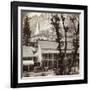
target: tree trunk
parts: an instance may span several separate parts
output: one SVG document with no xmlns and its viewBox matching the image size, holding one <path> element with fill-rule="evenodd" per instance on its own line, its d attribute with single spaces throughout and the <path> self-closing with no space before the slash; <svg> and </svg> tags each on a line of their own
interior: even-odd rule
<svg viewBox="0 0 90 90">
<path fill-rule="evenodd" d="M 65 50 L 64 54 L 65 58 L 66 56 L 67 45 L 67 32 L 65 30 L 65 47 L 64 51 Z"/>
</svg>

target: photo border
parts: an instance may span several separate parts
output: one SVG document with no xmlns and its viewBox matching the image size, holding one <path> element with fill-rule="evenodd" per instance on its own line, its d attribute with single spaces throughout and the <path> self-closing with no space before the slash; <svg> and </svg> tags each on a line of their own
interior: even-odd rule
<svg viewBox="0 0 90 90">
<path fill-rule="evenodd" d="M 26 2 L 20 2 L 15 1 L 11 2 L 11 86 L 12 88 L 21 87 L 27 87 L 42 86 L 46 86 L 59 85 L 74 84 L 87 83 L 88 79 L 87 81 L 87 23 L 88 25 L 87 20 L 87 6 L 78 5 L 74 5 L 58 4 L 54 4 L 42 3 Z M 83 54 L 84 58 L 84 79 L 82 80 L 76 80 L 60 81 L 53 81 L 43 82 L 23 83 L 18 83 L 18 8 L 19 6 L 24 7 L 31 7 L 44 8 L 48 8 L 63 9 L 72 9 L 83 10 L 84 12 L 84 56 Z"/>
</svg>

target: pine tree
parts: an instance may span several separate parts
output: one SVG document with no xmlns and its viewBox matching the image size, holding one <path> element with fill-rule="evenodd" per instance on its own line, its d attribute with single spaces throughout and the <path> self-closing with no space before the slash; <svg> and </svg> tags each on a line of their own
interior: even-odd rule
<svg viewBox="0 0 90 90">
<path fill-rule="evenodd" d="M 30 37 L 31 35 L 30 26 L 28 25 L 30 25 L 29 21 L 29 17 L 27 16 L 26 15 L 24 22 L 23 35 L 23 45 L 24 45 L 28 46 L 29 44 Z"/>
</svg>

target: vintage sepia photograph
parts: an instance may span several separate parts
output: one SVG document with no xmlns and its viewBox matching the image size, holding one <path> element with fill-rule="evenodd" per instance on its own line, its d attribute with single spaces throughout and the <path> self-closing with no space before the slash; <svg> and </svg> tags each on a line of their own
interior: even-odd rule
<svg viewBox="0 0 90 90">
<path fill-rule="evenodd" d="M 24 87 L 47 86 L 57 85 L 76 84 L 87 83 L 88 78 L 87 75 L 87 6 L 76 5 L 58 4 L 43 3 L 25 2 L 20 2 L 15 1 L 11 2 L 11 88 Z"/>
<path fill-rule="evenodd" d="M 80 19 L 80 13 L 55 12 L 44 12 L 36 11 L 22 10 L 21 13 L 21 20 L 22 42 L 21 40 L 22 46 L 22 77 L 36 77 L 41 76 L 43 77 L 48 76 L 71 75 L 75 75 L 79 74 L 80 71 L 79 70 L 80 53 L 79 48 L 79 43 Z"/>
</svg>

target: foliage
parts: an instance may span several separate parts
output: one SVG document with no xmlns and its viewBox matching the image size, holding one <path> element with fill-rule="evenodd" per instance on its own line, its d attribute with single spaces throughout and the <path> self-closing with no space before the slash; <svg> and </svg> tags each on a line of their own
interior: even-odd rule
<svg viewBox="0 0 90 90">
<path fill-rule="evenodd" d="M 57 44 L 58 42 L 58 47 L 57 48 L 59 52 L 58 58 L 57 58 L 60 62 L 59 61 L 60 67 L 60 72 L 59 72 L 62 76 L 63 72 L 63 68 L 64 70 L 63 63 L 63 55 L 62 48 L 61 48 L 63 44 L 62 37 L 62 33 L 60 33 L 60 19 L 57 14 L 55 15 L 53 15 L 51 19 L 51 23 L 53 26 L 55 30 L 57 38 L 56 39 Z"/>
<path fill-rule="evenodd" d="M 73 25 L 74 30 L 73 37 L 73 48 L 74 46 L 73 50 L 74 48 L 73 55 L 73 59 L 72 66 L 76 63 L 77 59 L 76 57 L 77 57 L 79 46 L 79 17 L 75 15 L 71 16 L 73 17 L 70 17 L 71 22 Z"/>
<path fill-rule="evenodd" d="M 77 59 L 76 58 L 78 53 L 79 45 L 79 16 L 78 18 L 79 15 L 74 14 L 76 15 L 71 14 L 71 16 L 69 15 L 68 14 L 65 18 L 64 14 L 61 14 L 61 17 L 58 16 L 58 14 L 54 15 L 53 15 L 51 19 L 51 23 L 55 30 L 57 38 L 56 37 L 56 41 L 58 44 L 57 51 L 58 49 L 59 53 L 58 57 L 59 55 L 58 59 L 60 62 L 59 61 L 59 66 L 60 70 L 58 71 L 60 75 L 65 74 L 69 74 L 71 71 L 72 66 L 74 66 L 74 63 L 75 65 Z M 72 38 L 73 52 L 71 53 L 72 55 L 72 57 L 71 55 L 69 59 L 67 56 L 67 52 L 66 54 L 67 49 L 67 45 L 68 41 L 67 42 L 68 37 L 67 36 L 67 32 L 72 28 L 73 28 L 73 32 L 71 32 L 73 37 L 72 36 L 73 40 Z M 60 28 L 60 23 L 61 21 L 62 25 L 63 28 L 65 41 L 62 41 L 63 36 L 61 32 L 60 33 L 61 27 Z M 62 45 L 65 44 L 64 51 L 63 53 L 62 49 Z M 68 25 L 66 25 L 66 21 L 68 21 Z M 69 16 L 69 21 L 68 19 Z"/>
<path fill-rule="evenodd" d="M 61 14 L 61 18 L 63 27 L 65 34 L 65 43 L 64 54 L 65 58 L 66 56 L 67 44 L 67 34 L 69 27 L 67 26 L 65 26 L 65 18 L 63 14 Z"/>
<path fill-rule="evenodd" d="M 30 26 L 29 22 L 29 18 L 30 17 L 26 16 L 24 22 L 23 35 L 23 45 L 24 45 L 28 46 L 29 44 L 30 37 L 31 35 L 30 27 L 29 24 Z"/>
</svg>

